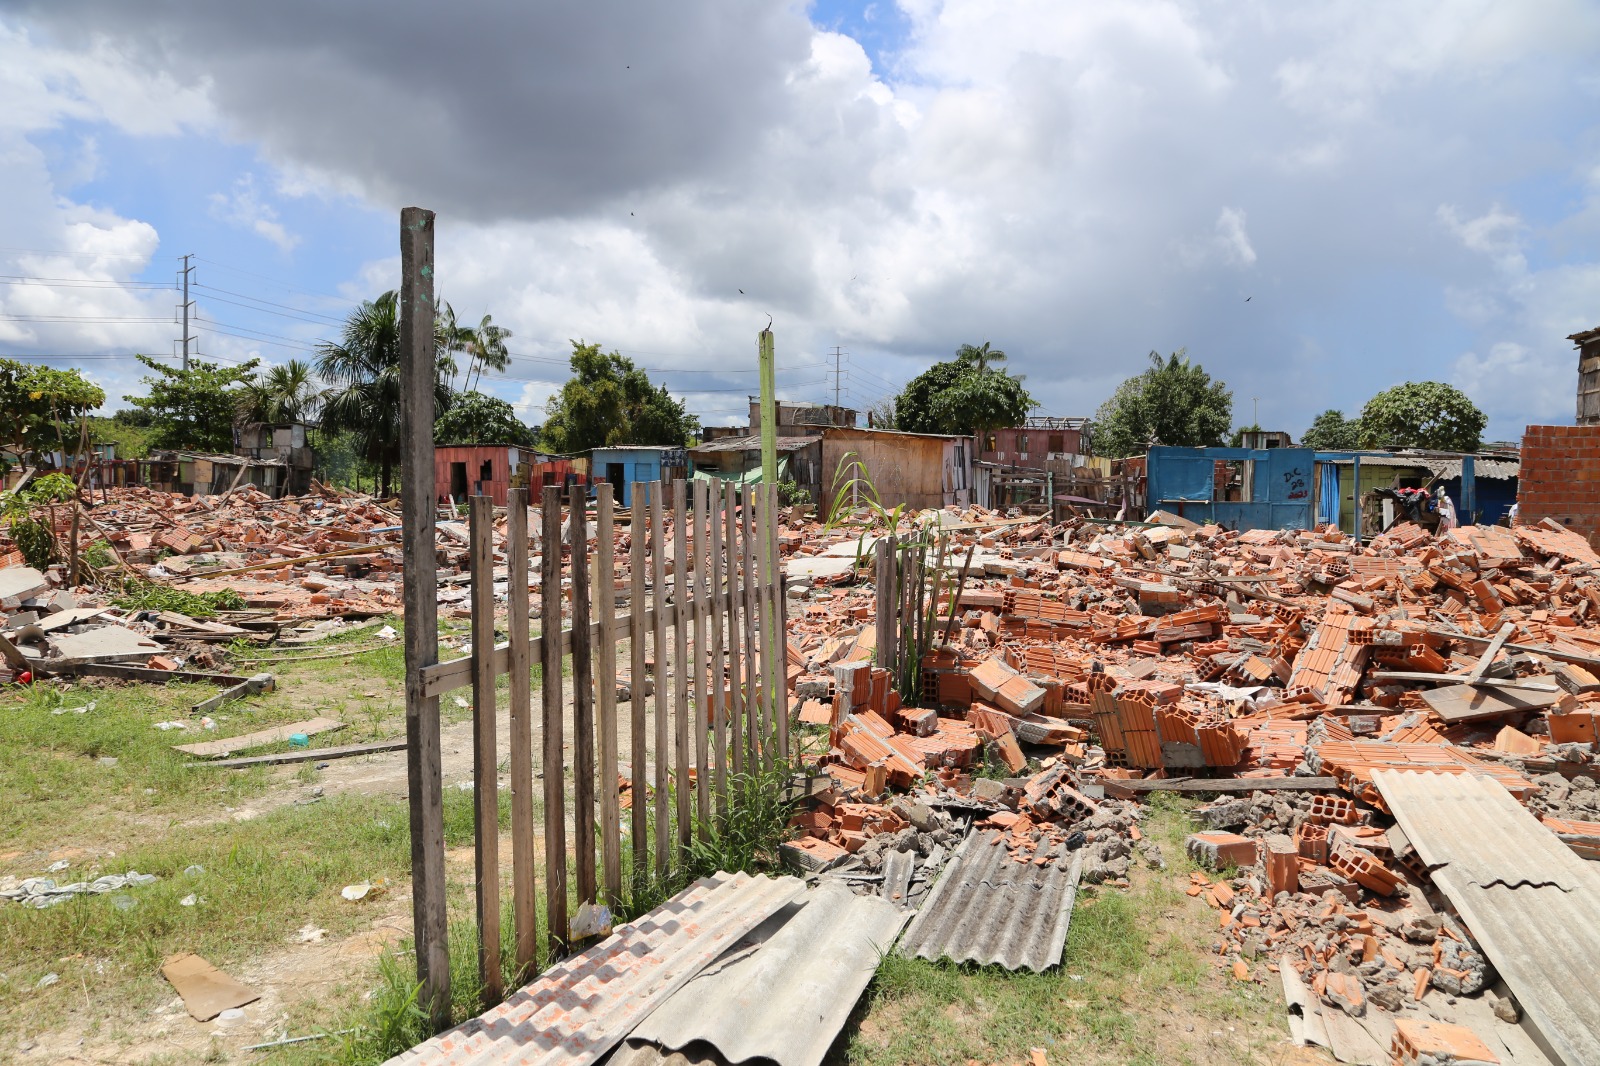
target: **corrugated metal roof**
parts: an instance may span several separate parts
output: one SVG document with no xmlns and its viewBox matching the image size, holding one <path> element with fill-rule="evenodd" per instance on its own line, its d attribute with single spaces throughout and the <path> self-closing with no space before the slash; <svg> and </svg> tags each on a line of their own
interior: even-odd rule
<svg viewBox="0 0 1600 1066">
<path fill-rule="evenodd" d="M 1461 476 L 1462 462 L 1460 458 L 1446 458 L 1398 455 L 1363 455 L 1360 460 L 1363 467 L 1385 467 L 1425 469 L 1435 476 L 1447 480 Z M 1520 477 L 1520 462 L 1516 460 L 1480 457 L 1474 459 L 1474 478 L 1493 479 L 1507 479 Z M 1329 460 L 1336 466 L 1351 466 L 1353 461 L 1349 459 Z"/>
<path fill-rule="evenodd" d="M 1576 855 L 1493 779 L 1477 775 L 1449 775 L 1380 770 L 1372 776 L 1411 844 L 1429 866 L 1434 883 L 1447 896 L 1521 1005 L 1524 1013 L 1556 1058 L 1570 1066 L 1600 1063 L 1600 999 L 1582 973 L 1593 973 L 1600 951 L 1600 872 Z"/>
<path fill-rule="evenodd" d="M 803 881 L 790 877 L 770 878 L 739 873 L 704 878 L 637 921 L 621 927 L 600 944 L 557 965 L 493 1009 L 389 1061 L 410 1066 L 426 1063 L 475 1064 L 504 1063 L 580 1066 L 594 1062 L 622 1040 L 633 1027 L 731 945 L 804 891 Z"/>
<path fill-rule="evenodd" d="M 752 451 L 759 450 L 761 446 L 761 436 L 757 434 L 745 436 L 720 438 L 691 447 L 687 450 L 691 455 L 738 451 Z M 819 435 L 781 436 L 776 438 L 777 451 L 792 452 L 820 442 L 823 438 Z"/>
<path fill-rule="evenodd" d="M 910 912 L 878 897 L 859 896 L 843 885 L 828 884 L 806 895 L 796 912 L 787 907 L 749 938 L 765 941 L 743 953 L 736 947 L 659 1007 L 629 1036 L 629 1044 L 650 1043 L 670 1052 L 704 1044 L 717 1048 L 725 1062 L 771 1061 L 782 1066 L 819 1066 Z"/>
<path fill-rule="evenodd" d="M 898 950 L 905 956 L 929 959 L 944 957 L 960 962 L 1001 965 L 1012 971 L 1023 967 L 1040 973 L 1061 960 L 1082 863 L 1082 851 L 1066 852 L 1064 846 L 1053 847 L 1048 865 L 1012 861 L 1001 831 L 987 830 L 968 835 L 908 928 Z"/>
</svg>

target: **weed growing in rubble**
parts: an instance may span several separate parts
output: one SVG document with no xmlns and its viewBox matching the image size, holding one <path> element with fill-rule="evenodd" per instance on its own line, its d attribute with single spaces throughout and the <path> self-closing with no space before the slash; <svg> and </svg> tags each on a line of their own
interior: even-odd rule
<svg viewBox="0 0 1600 1066">
<path fill-rule="evenodd" d="M 115 605 L 127 610 L 171 611 L 195 618 L 209 617 L 222 610 L 242 610 L 246 603 L 237 591 L 228 589 L 204 593 L 195 593 L 150 581 L 134 580 L 127 583 L 120 594 L 111 600 Z"/>
</svg>

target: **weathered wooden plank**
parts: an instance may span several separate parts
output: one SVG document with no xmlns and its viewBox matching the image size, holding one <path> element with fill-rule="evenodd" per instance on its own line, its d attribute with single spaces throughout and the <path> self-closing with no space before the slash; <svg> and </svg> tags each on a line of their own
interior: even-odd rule
<svg viewBox="0 0 1600 1066">
<path fill-rule="evenodd" d="M 718 820 L 725 820 L 727 814 L 728 708 L 726 678 L 724 564 L 722 491 L 714 486 L 710 486 L 708 515 L 710 560 L 710 618 L 711 640 L 710 676 L 712 716 L 712 756 L 714 760 L 714 787 Z"/>
<path fill-rule="evenodd" d="M 766 661 L 765 684 L 774 725 L 775 748 L 769 756 L 769 763 L 787 760 L 789 739 L 788 704 L 784 694 L 787 658 L 783 632 L 779 624 L 779 596 L 781 592 L 781 567 L 779 563 L 778 524 L 778 492 L 775 484 L 762 484 L 761 489 L 762 544 L 766 553 L 761 566 L 762 584 L 758 591 L 764 605 L 763 622 L 763 648 Z"/>
<path fill-rule="evenodd" d="M 743 598 L 739 591 L 741 569 L 738 529 L 738 499 L 736 486 L 729 484 L 725 488 L 725 561 L 728 602 L 727 618 L 729 671 L 728 684 L 731 701 L 729 713 L 728 743 L 733 774 L 737 776 L 745 771 L 746 696 L 744 682 L 745 661 L 743 651 L 743 632 L 740 621 L 743 607 Z"/>
<path fill-rule="evenodd" d="M 672 496 L 674 555 L 674 636 L 673 659 L 674 701 L 674 756 L 675 810 L 677 821 L 677 836 L 680 850 L 686 850 L 691 838 L 691 762 L 688 689 L 696 674 L 689 657 L 688 640 L 690 613 L 686 601 L 690 594 L 687 529 L 689 521 L 685 481 L 676 478 L 672 483 Z"/>
<path fill-rule="evenodd" d="M 484 1009 L 498 1004 L 503 997 L 500 934 L 500 919 L 498 771 L 495 675 L 493 668 L 494 619 L 494 503 L 488 495 L 471 496 L 469 516 L 471 584 L 470 614 L 473 639 L 473 705 L 475 890 L 479 971 Z"/>
<path fill-rule="evenodd" d="M 703 481 L 696 481 L 693 486 L 692 543 L 692 595 L 694 634 L 693 652 L 694 704 L 693 714 L 696 820 L 701 834 L 709 824 L 711 782 L 710 778 L 707 716 L 711 709 L 712 674 L 707 639 L 708 620 L 707 555 L 708 485 Z"/>
<path fill-rule="evenodd" d="M 408 802 L 411 840 L 413 925 L 419 983 L 418 1005 L 437 1030 L 450 1023 L 450 983 L 444 846 L 440 728 L 437 696 L 424 694 L 423 671 L 437 663 L 438 650 L 433 428 L 437 374 L 434 323 L 434 213 L 418 207 L 403 208 L 400 220 L 401 266 L 398 337 L 401 366 L 401 450 L 403 546 L 403 581 Z"/>
<path fill-rule="evenodd" d="M 338 747 L 297 749 L 290 751 L 264 755 L 185 763 L 191 767 L 206 767 L 226 769 L 243 768 L 260 765 L 278 765 L 314 761 L 321 761 L 406 750 L 409 742 L 402 738 L 383 741 Z"/>
<path fill-rule="evenodd" d="M 531 979 L 537 965 L 537 896 L 534 852 L 537 834 L 534 822 L 532 712 L 529 585 L 528 492 L 519 486 L 508 491 L 506 542 L 508 581 L 507 608 L 510 748 L 509 777 L 511 789 L 513 912 L 515 955 L 519 971 L 519 982 Z"/>
<path fill-rule="evenodd" d="M 1340 787 L 1337 779 L 1330 777 L 1282 777 L 1278 778 L 1223 778 L 1213 779 L 1191 778 L 1175 778 L 1152 780 L 1122 781 L 1108 783 L 1135 793 L 1145 793 L 1157 791 L 1173 791 L 1187 793 L 1235 793 L 1259 791 L 1336 791 Z"/>
<path fill-rule="evenodd" d="M 207 758 L 222 757 L 254 747 L 286 741 L 296 734 L 302 734 L 308 737 L 345 728 L 346 724 L 335 719 L 320 716 L 311 719 L 280 725 L 230 738 L 186 744 L 174 745 L 173 750 L 196 757 Z"/>
<path fill-rule="evenodd" d="M 895 637 L 895 622 L 898 604 L 894 586 L 894 563 L 890 541 L 886 537 L 878 540 L 874 546 L 875 558 L 875 612 L 877 661 L 879 666 L 890 671 L 892 676 L 898 677 Z"/>
<path fill-rule="evenodd" d="M 601 832 L 602 877 L 607 905 L 614 910 L 621 904 L 621 890 L 616 669 L 617 641 L 613 530 L 613 486 L 603 482 L 597 490 L 596 557 L 596 578 L 600 635 L 596 645 L 599 767 L 597 777 Z"/>
<path fill-rule="evenodd" d="M 1553 682 L 1553 678 L 1547 675 L 1525 679 L 1530 684 L 1547 685 L 1550 691 L 1506 688 L 1487 688 L 1482 684 L 1458 684 L 1421 692 L 1420 696 L 1434 713 L 1447 724 L 1474 721 L 1528 711 L 1540 711 L 1557 703 L 1564 694 Z"/>
<path fill-rule="evenodd" d="M 571 489 L 569 522 L 572 587 L 572 605 L 574 716 L 573 766 L 575 843 L 578 898 L 584 902 L 593 902 L 597 896 L 595 829 L 595 747 L 592 638 L 590 623 L 590 595 L 587 514 L 587 485 L 574 484 Z"/>
<path fill-rule="evenodd" d="M 665 873 L 668 862 L 668 847 L 670 836 L 668 795 L 670 790 L 670 772 L 671 758 L 669 724 L 668 675 L 669 656 L 666 640 L 666 629 L 670 608 L 666 600 L 664 555 L 666 546 L 663 521 L 663 485 L 659 481 L 649 483 L 650 495 L 651 564 L 652 600 L 656 612 L 652 654 L 654 665 L 655 705 L 654 752 L 655 777 L 654 818 L 655 867 L 658 874 Z"/>
<path fill-rule="evenodd" d="M 542 691 L 545 870 L 546 915 L 549 956 L 552 960 L 565 954 L 568 941 L 566 832 L 564 774 L 564 698 L 562 688 L 562 648 L 556 640 L 546 640 L 541 645 Z M 562 587 L 561 488 L 547 485 L 542 492 L 541 635 L 560 633 L 562 625 Z"/>
<path fill-rule="evenodd" d="M 630 646 L 630 761 L 632 777 L 631 800 L 631 837 L 634 877 L 640 877 L 646 869 L 648 860 L 647 745 L 645 678 L 646 674 L 646 540 L 647 520 L 643 484 L 636 481 L 631 484 L 630 563 L 631 614 L 629 620 Z"/>
<path fill-rule="evenodd" d="M 746 660 L 745 680 L 746 734 L 746 766 L 753 775 L 763 764 L 763 753 L 768 740 L 766 709 L 761 698 L 759 681 L 761 666 L 760 648 L 756 630 L 759 608 L 756 592 L 755 548 L 753 526 L 753 488 L 748 486 L 742 494 L 739 516 L 741 540 L 740 555 L 742 603 L 741 612 Z"/>
</svg>

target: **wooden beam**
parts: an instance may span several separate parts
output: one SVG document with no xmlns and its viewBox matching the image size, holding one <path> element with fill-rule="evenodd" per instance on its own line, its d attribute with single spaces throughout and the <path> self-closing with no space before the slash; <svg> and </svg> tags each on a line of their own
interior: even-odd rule
<svg viewBox="0 0 1600 1066">
<path fill-rule="evenodd" d="M 646 717 L 646 614 L 644 608 L 646 593 L 646 538 L 647 524 L 643 484 L 636 481 L 631 483 L 630 562 L 630 590 L 631 614 L 627 620 L 630 643 L 630 708 L 631 826 L 632 873 L 636 885 L 643 878 L 648 864 L 647 738 Z"/>
<path fill-rule="evenodd" d="M 568 942 L 564 764 L 564 701 L 562 681 L 562 646 L 557 640 L 541 641 L 543 748 L 545 879 L 549 960 L 565 956 Z M 542 492 L 541 633 L 560 633 L 562 625 L 562 595 L 561 488 L 547 485 Z"/>
<path fill-rule="evenodd" d="M 663 515 L 663 482 L 649 482 L 650 562 L 655 627 L 651 647 L 654 666 L 653 676 L 655 687 L 654 757 L 655 773 L 654 818 L 655 868 L 658 874 L 665 874 L 668 864 L 668 848 L 670 837 L 670 813 L 669 802 L 671 753 L 669 728 L 668 669 L 669 656 L 666 645 L 666 632 L 669 608 L 666 601 L 664 556 L 665 546 Z"/>
<path fill-rule="evenodd" d="M 692 588 L 684 590 L 692 606 L 694 632 L 693 645 L 694 712 L 693 717 L 696 817 L 699 834 L 703 835 L 709 825 L 711 789 L 707 716 L 710 712 L 713 683 L 710 666 L 707 611 L 704 606 L 708 598 L 708 484 L 702 480 L 693 482 Z"/>
<path fill-rule="evenodd" d="M 679 478 L 671 481 L 672 495 L 674 559 L 674 623 L 673 666 L 674 696 L 673 737 L 677 834 L 680 855 L 686 857 L 692 829 L 690 768 L 691 764 L 688 690 L 695 673 L 688 655 L 688 634 L 691 606 L 686 602 L 691 594 L 688 565 L 689 552 L 687 530 L 689 520 L 685 482 Z"/>
<path fill-rule="evenodd" d="M 711 641 L 710 676 L 712 716 L 712 753 L 716 811 L 719 822 L 725 821 L 727 813 L 727 777 L 728 743 L 727 736 L 729 713 L 726 678 L 724 597 L 723 593 L 724 573 L 723 523 L 722 491 L 716 486 L 709 486 L 708 512 L 710 563 L 710 619 Z"/>
<path fill-rule="evenodd" d="M 1283 777 L 1279 778 L 1221 778 L 1217 779 L 1181 778 L 1129 781 L 1107 781 L 1108 790 L 1113 785 L 1138 793 L 1169 791 L 1185 793 L 1236 793 L 1258 791 L 1337 791 L 1340 786 L 1336 778 L 1328 777 Z"/>
<path fill-rule="evenodd" d="M 513 908 L 515 955 L 519 970 L 519 984 L 531 979 L 537 969 L 537 894 L 534 850 L 536 835 L 533 799 L 533 755 L 529 587 L 526 577 L 530 559 L 528 536 L 528 492 L 519 486 L 508 491 L 506 542 L 506 558 L 509 578 L 507 604 L 510 736 L 509 776 L 511 789 Z"/>
<path fill-rule="evenodd" d="M 499 825 L 496 693 L 496 676 L 493 668 L 494 598 L 493 567 L 494 503 L 490 496 L 480 494 L 470 497 L 470 568 L 472 576 L 470 609 L 473 646 L 473 678 L 474 862 L 479 974 L 483 1010 L 498 1004 L 503 997 L 500 936 Z"/>
<path fill-rule="evenodd" d="M 1514 623 L 1506 622 L 1499 629 L 1485 651 L 1466 678 L 1466 683 L 1475 684 L 1480 681 L 1515 629 Z"/>
<path fill-rule="evenodd" d="M 434 400 L 437 375 L 434 324 L 434 213 L 414 206 L 401 212 L 401 288 L 399 302 L 399 344 L 401 363 L 401 438 L 402 522 L 408 535 L 402 538 L 408 795 L 411 839 L 413 924 L 420 989 L 417 1004 L 437 1030 L 450 1023 L 450 982 L 443 828 L 441 755 L 438 697 L 423 694 L 423 671 L 437 662 L 437 590 L 433 451 Z"/>
<path fill-rule="evenodd" d="M 322 761 L 405 750 L 408 746 L 408 740 L 396 739 L 362 744 L 318 749 L 301 749 L 265 755 L 206 761 L 189 762 L 183 765 L 193 767 L 208 767 L 228 769 L 265 765 L 278 765 L 314 761 Z"/>
<path fill-rule="evenodd" d="M 596 559 L 596 579 L 600 636 L 597 644 L 598 734 L 599 763 L 597 776 L 603 881 L 607 906 L 615 912 L 621 904 L 620 804 L 618 782 L 617 688 L 616 681 L 617 634 L 615 611 L 615 565 L 613 486 L 603 481 L 597 489 Z"/>
<path fill-rule="evenodd" d="M 590 904 L 596 900 L 595 796 L 595 755 L 592 633 L 590 627 L 590 595 L 587 516 L 587 486 L 575 483 L 570 491 L 569 539 L 572 580 L 572 612 L 571 627 L 573 635 L 572 669 L 574 696 L 573 776 L 574 780 L 574 820 L 578 899 Z"/>
</svg>

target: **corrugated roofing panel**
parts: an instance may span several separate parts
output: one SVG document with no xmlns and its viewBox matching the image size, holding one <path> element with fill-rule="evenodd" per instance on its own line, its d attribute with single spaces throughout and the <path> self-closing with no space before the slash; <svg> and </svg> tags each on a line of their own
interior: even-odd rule
<svg viewBox="0 0 1600 1066">
<path fill-rule="evenodd" d="M 803 891 L 804 883 L 792 877 L 773 878 L 740 874 L 706 877 L 635 922 L 621 927 L 602 943 L 554 967 L 495 1008 L 389 1061 L 395 1064 L 557 1064 L 577 1066 L 593 1063 L 622 1040 L 640 1021 L 726 949 Z"/>
<path fill-rule="evenodd" d="M 1461 916 L 1555 1057 L 1569 1066 L 1600 1063 L 1600 1000 L 1583 974 L 1593 974 L 1600 955 L 1600 872 L 1579 858 L 1493 779 L 1478 775 L 1379 770 L 1372 777 L 1419 856 L 1430 865 L 1432 878 Z"/>
<path fill-rule="evenodd" d="M 652 1013 L 629 1037 L 629 1044 L 648 1042 L 669 1051 L 705 1043 L 717 1048 L 725 1062 L 771 1061 L 782 1066 L 818 1066 L 910 913 L 882 898 L 859 896 L 843 885 L 829 884 L 807 895 L 797 913 L 775 915 L 768 924 L 781 923 L 761 944 L 749 953 L 730 952 Z"/>
<path fill-rule="evenodd" d="M 1000 831 L 973 832 L 963 843 L 905 933 L 899 949 L 905 956 L 1001 965 L 1010 970 L 1025 968 L 1040 972 L 1061 961 L 1083 855 L 1058 848 L 1047 865 L 1013 862 Z"/>
</svg>

